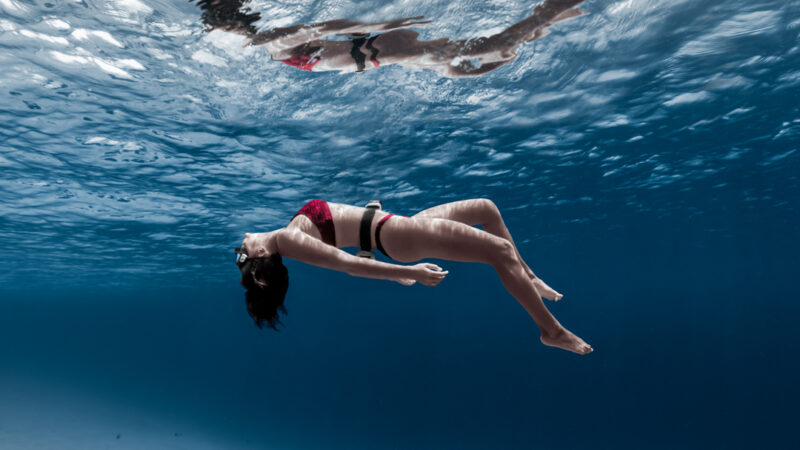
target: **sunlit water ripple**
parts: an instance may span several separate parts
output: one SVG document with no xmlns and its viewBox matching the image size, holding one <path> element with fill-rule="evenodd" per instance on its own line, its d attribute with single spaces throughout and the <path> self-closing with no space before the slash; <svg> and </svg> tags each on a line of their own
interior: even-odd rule
<svg viewBox="0 0 800 450">
<path fill-rule="evenodd" d="M 596 1 L 583 5 L 592 14 L 557 25 L 549 36 L 521 50 L 518 60 L 476 79 L 446 79 L 431 71 L 386 67 L 360 74 L 308 73 L 273 61 L 259 48 L 245 47 L 238 35 L 203 31 L 198 7 L 189 2 L 157 0 L 69 1 L 59 2 L 0 0 L 0 249 L 3 253 L 0 281 L 8 284 L 36 274 L 39 259 L 50 260 L 49 269 L 66 275 L 59 282 L 84 282 L 106 272 L 187 280 L 230 278 L 230 249 L 245 231 L 280 227 L 304 201 L 313 198 L 356 203 L 382 197 L 388 209 L 405 214 L 447 200 L 480 196 L 493 197 L 509 215 L 508 221 L 524 241 L 543 237 L 542 229 L 521 227 L 532 217 L 557 217 L 558 224 L 583 223 L 613 229 L 617 218 L 607 215 L 608 208 L 657 216 L 706 214 L 703 204 L 740 208 L 743 214 L 763 208 L 779 208 L 796 218 L 799 172 L 800 2 L 782 2 Z M 528 15 L 533 3 L 496 1 L 371 3 L 334 1 L 253 2 L 268 27 L 341 18 L 374 20 L 423 14 L 435 22 L 420 32 L 423 38 L 463 38 L 497 31 Z"/>
</svg>

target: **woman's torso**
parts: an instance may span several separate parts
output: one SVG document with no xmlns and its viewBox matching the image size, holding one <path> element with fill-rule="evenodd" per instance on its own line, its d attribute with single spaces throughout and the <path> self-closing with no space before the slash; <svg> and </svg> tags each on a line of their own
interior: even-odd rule
<svg viewBox="0 0 800 450">
<path fill-rule="evenodd" d="M 373 48 L 368 48 L 367 42 L 372 39 L 360 38 L 360 46 L 354 49 L 354 40 L 342 41 L 317 40 L 286 50 L 270 52 L 270 48 L 265 47 L 275 60 L 283 61 L 304 70 L 352 72 L 358 71 L 358 65 L 354 58 L 354 51 L 362 56 L 362 71 L 385 65 L 401 64 L 405 67 L 424 68 L 436 68 L 449 63 L 457 54 L 458 47 L 446 38 L 430 41 L 417 41 L 418 33 L 408 30 L 394 30 L 387 33 L 374 35 Z M 289 61 L 300 56 L 313 57 L 313 63 L 308 67 Z"/>
<path fill-rule="evenodd" d="M 365 208 L 344 204 L 326 202 L 330 210 L 335 231 L 335 243 L 337 248 L 350 247 L 356 247 L 360 246 L 359 234 L 361 221 Z M 317 239 L 322 240 L 322 235 L 316 224 L 309 218 L 301 214 L 294 217 L 286 228 L 289 229 L 297 229 Z M 380 210 L 376 212 L 372 222 L 370 235 L 373 249 L 376 245 L 374 238 L 375 230 L 379 221 L 390 213 Z"/>
</svg>

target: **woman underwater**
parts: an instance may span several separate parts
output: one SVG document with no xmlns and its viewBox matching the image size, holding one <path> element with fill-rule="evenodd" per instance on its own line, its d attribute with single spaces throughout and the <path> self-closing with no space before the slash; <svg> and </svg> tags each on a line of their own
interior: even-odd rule
<svg viewBox="0 0 800 450">
<path fill-rule="evenodd" d="M 276 60 L 303 70 L 324 71 L 359 72 L 385 65 L 399 65 L 404 67 L 433 69 L 444 76 L 453 77 L 479 76 L 495 69 L 516 58 L 516 48 L 548 34 L 547 28 L 557 22 L 587 14 L 575 7 L 584 0 L 547 0 L 535 8 L 531 16 L 492 36 L 461 40 L 439 39 L 419 42 L 417 32 L 401 28 L 426 25 L 431 21 L 421 21 L 422 16 L 377 23 L 362 23 L 350 20 L 335 20 L 309 25 L 302 25 L 258 31 L 253 23 L 261 19 L 259 13 L 241 9 L 246 0 L 199 0 L 198 4 L 204 11 L 202 19 L 208 29 L 218 29 L 238 33 L 247 37 L 249 45 L 261 45 Z M 324 38 L 337 35 L 348 36 L 349 40 L 325 40 Z"/>
<path fill-rule="evenodd" d="M 366 208 L 317 200 L 310 201 L 297 212 L 286 227 L 264 233 L 247 233 L 237 253 L 237 265 L 241 272 L 241 284 L 247 289 L 246 298 L 248 311 L 260 328 L 264 322 L 275 328 L 288 286 L 288 271 L 282 263 L 282 256 L 313 265 L 344 272 L 354 276 L 391 280 L 408 286 L 418 282 L 428 286 L 437 286 L 449 273 L 431 262 L 408 265 L 389 263 L 352 255 L 339 249 L 343 247 L 361 246 L 363 252 L 375 247 L 395 261 L 409 263 L 426 258 L 485 263 L 494 267 L 507 291 L 522 305 L 540 328 L 543 344 L 582 354 L 591 353 L 592 347 L 562 326 L 546 308 L 541 297 L 558 301 L 562 296 L 537 277 L 521 258 L 498 209 L 492 201 L 485 199 L 472 199 L 436 206 L 407 218 L 387 213 L 372 203 Z M 472 227 L 479 224 L 484 230 Z"/>
</svg>

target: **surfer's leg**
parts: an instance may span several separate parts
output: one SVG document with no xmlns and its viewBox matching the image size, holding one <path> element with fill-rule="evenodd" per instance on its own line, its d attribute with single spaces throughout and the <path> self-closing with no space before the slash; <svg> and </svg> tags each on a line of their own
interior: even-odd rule
<svg viewBox="0 0 800 450">
<path fill-rule="evenodd" d="M 516 254 L 512 243 L 505 239 L 456 221 L 433 218 L 397 218 L 386 222 L 382 236 L 383 244 L 389 254 L 396 259 L 403 261 L 411 261 L 426 258 L 433 258 L 469 262 L 481 262 L 494 267 L 507 291 L 523 306 L 540 328 L 543 343 L 582 354 L 590 352 L 592 348 L 582 340 L 564 328 L 547 309 Z"/>
<path fill-rule="evenodd" d="M 519 252 L 498 208 L 491 200 L 482 198 L 458 201 L 440 205 L 427 209 L 413 216 L 415 218 L 439 218 L 457 221 L 472 226 L 479 225 L 487 232 L 507 240 L 512 244 L 516 255 L 529 277 L 543 297 L 552 300 L 559 300 L 564 296 L 554 290 L 536 275 L 524 261 Z"/>
</svg>

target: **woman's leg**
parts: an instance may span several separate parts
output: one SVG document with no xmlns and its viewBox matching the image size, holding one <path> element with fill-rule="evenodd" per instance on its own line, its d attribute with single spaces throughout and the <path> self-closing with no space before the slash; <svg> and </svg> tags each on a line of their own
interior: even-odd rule
<svg viewBox="0 0 800 450">
<path fill-rule="evenodd" d="M 339 19 L 308 25 L 296 25 L 284 28 L 277 28 L 260 32 L 251 37 L 251 45 L 260 45 L 265 46 L 267 50 L 282 51 L 333 35 L 366 34 L 389 31 L 412 26 L 424 26 L 431 22 L 421 20 L 422 16 L 417 17 L 403 18 L 390 21 L 370 23 L 364 23 L 347 19 Z"/>
<path fill-rule="evenodd" d="M 516 255 L 531 280 L 542 297 L 556 301 L 560 300 L 563 296 L 537 277 L 527 264 L 523 260 L 517 248 L 497 206 L 490 199 L 471 199 L 439 205 L 420 212 L 412 217 L 419 218 L 438 218 L 456 221 L 472 226 L 479 225 L 486 231 L 496 236 L 503 238 L 512 243 Z"/>
<path fill-rule="evenodd" d="M 497 272 L 505 288 L 526 310 L 540 328 L 542 342 L 547 345 L 554 346 L 582 354 L 589 353 L 592 349 L 584 341 L 567 330 L 555 319 L 545 306 L 537 290 L 531 282 L 520 260 L 515 253 L 513 244 L 505 239 L 456 221 L 432 218 L 398 218 L 388 221 L 382 235 L 383 244 L 389 254 L 401 261 L 411 261 L 426 258 L 433 258 L 469 262 L 479 262 L 492 265 Z"/>
<path fill-rule="evenodd" d="M 550 32 L 546 29 L 558 22 L 581 16 L 589 13 L 574 7 L 585 0 L 546 0 L 541 4 L 535 7 L 532 15 L 497 34 L 486 38 L 477 38 L 466 41 L 465 46 L 478 53 L 482 52 L 486 53 L 500 51 L 510 52 L 523 44 L 545 36 Z"/>
<path fill-rule="evenodd" d="M 430 41 L 418 41 L 418 33 L 410 30 L 397 30 L 379 36 L 374 45 L 379 49 L 386 63 L 434 69 L 446 76 L 458 77 L 479 76 L 495 69 L 516 58 L 516 49 L 526 43 L 547 35 L 547 28 L 557 22 L 587 14 L 574 7 L 584 0 L 546 0 L 535 8 L 531 16 L 492 36 L 460 40 L 439 39 Z"/>
</svg>

